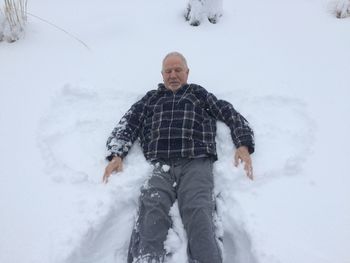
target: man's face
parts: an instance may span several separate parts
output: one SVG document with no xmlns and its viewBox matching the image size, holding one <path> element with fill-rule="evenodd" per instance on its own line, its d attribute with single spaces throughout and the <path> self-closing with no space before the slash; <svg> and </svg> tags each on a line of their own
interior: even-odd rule
<svg viewBox="0 0 350 263">
<path fill-rule="evenodd" d="M 182 60 L 179 56 L 174 55 L 167 58 L 166 59 L 163 64 L 162 74 L 165 87 L 173 91 L 175 91 L 181 87 L 183 85 L 187 83 L 188 76 L 189 72 L 189 70 Z"/>
</svg>

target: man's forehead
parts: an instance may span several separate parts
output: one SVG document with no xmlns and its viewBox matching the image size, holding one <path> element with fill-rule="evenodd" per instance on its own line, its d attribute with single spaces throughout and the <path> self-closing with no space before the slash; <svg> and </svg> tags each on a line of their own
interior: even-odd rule
<svg viewBox="0 0 350 263">
<path fill-rule="evenodd" d="M 175 67 L 185 67 L 185 65 L 181 58 L 177 56 L 173 56 L 166 58 L 166 60 L 164 62 L 163 66 L 164 68 Z"/>
<path fill-rule="evenodd" d="M 182 63 L 167 63 L 169 64 L 165 64 L 164 67 L 165 68 L 183 68 L 184 66 L 184 64 Z"/>
<path fill-rule="evenodd" d="M 164 63 L 173 62 L 177 61 L 182 63 L 183 62 L 181 58 L 178 56 L 172 55 L 174 56 L 171 56 L 167 57 L 164 61 Z"/>
</svg>

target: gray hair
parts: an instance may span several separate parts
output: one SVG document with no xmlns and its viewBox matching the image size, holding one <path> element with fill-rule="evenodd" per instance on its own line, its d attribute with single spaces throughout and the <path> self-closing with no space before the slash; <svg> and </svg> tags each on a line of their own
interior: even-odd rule
<svg viewBox="0 0 350 263">
<path fill-rule="evenodd" d="M 187 69 L 188 69 L 188 67 L 186 59 L 181 53 L 174 51 L 175 52 L 171 52 L 167 54 L 164 58 L 162 62 L 162 70 L 163 72 L 164 63 L 166 59 L 172 56 L 176 56 L 180 58 L 184 64 Z"/>
</svg>

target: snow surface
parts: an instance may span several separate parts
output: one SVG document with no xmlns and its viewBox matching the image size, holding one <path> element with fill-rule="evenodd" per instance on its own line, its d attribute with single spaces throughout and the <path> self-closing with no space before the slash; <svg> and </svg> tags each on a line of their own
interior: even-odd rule
<svg viewBox="0 0 350 263">
<path fill-rule="evenodd" d="M 29 16 L 25 38 L 15 43 L 0 42 L 0 143 L 1 147 L 0 184 L 0 263 L 124 263 L 137 205 L 138 192 L 151 170 L 141 153 L 140 147 L 136 143 L 125 161 L 124 172 L 113 176 L 107 185 L 101 184 L 105 163 L 105 141 L 115 125 L 132 104 L 161 81 L 160 68 L 162 59 L 167 52 L 178 50 L 187 57 L 190 70 L 189 82 L 200 84 L 218 96 L 231 102 L 251 122 L 256 134 L 256 151 L 253 155 L 255 181 L 251 182 L 244 174 L 242 167 L 234 168 L 232 161 L 234 150 L 227 127 L 219 122 L 217 139 L 219 159 L 214 168 L 217 194 L 221 196 L 219 205 L 222 221 L 226 263 L 350 263 L 350 225 L 349 186 L 350 126 L 349 121 L 350 19 L 336 19 L 328 0 L 260 1 L 224 1 L 224 16 L 216 26 L 204 20 L 200 27 L 190 27 L 183 17 L 186 1 L 155 0 L 101 1 L 37 1 L 29 1 L 28 12 L 47 20 L 70 33 L 69 35 L 33 16 Z M 164 246 L 174 253 L 167 263 L 186 263 L 186 236 L 175 204 L 170 213 L 175 223 Z"/>
</svg>

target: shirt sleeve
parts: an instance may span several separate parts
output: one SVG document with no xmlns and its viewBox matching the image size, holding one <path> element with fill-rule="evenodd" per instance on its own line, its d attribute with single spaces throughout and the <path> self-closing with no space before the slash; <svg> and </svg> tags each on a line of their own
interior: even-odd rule
<svg viewBox="0 0 350 263">
<path fill-rule="evenodd" d="M 233 142 L 236 148 L 243 146 L 247 147 L 250 153 L 254 152 L 255 145 L 254 140 L 254 134 L 247 120 L 238 112 L 234 108 L 231 103 L 224 100 L 218 100 L 214 94 L 205 91 L 206 95 L 205 96 L 208 110 L 211 115 L 218 120 L 223 121 L 230 129 Z"/>
<path fill-rule="evenodd" d="M 106 159 L 110 161 L 114 156 L 118 156 L 124 158 L 128 153 L 135 140 L 139 137 L 139 135 L 145 115 L 145 109 L 147 101 L 149 97 L 149 93 L 140 100 L 134 104 L 130 108 L 121 119 L 117 125 L 113 130 L 106 143 L 107 150 L 107 154 Z"/>
</svg>

